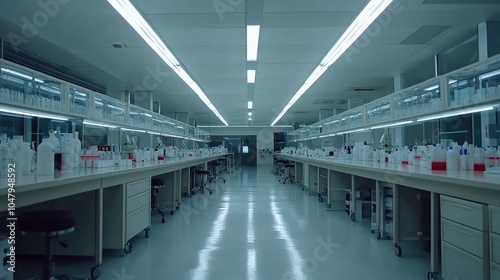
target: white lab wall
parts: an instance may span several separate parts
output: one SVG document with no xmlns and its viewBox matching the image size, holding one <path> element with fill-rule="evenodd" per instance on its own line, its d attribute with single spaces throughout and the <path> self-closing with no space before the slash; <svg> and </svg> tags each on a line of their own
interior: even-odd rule
<svg viewBox="0 0 500 280">
<path fill-rule="evenodd" d="M 257 149 L 258 151 L 257 164 L 272 164 L 272 153 L 266 152 L 264 151 L 267 150 L 272 152 L 274 149 L 274 132 L 289 132 L 294 131 L 292 127 L 288 128 L 278 127 L 277 128 L 273 127 L 215 127 L 207 128 L 201 127 L 200 129 L 204 130 L 208 132 L 212 135 L 223 136 L 232 136 L 257 135 Z"/>
</svg>

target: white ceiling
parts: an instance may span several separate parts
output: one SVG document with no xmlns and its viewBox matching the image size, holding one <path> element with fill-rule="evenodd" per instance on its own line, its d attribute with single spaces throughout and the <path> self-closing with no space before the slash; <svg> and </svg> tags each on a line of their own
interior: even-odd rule
<svg viewBox="0 0 500 280">
<path fill-rule="evenodd" d="M 247 123 L 247 100 L 249 96 L 254 102 L 253 124 L 270 124 L 367 2 L 363 0 L 247 0 L 209 0 L 135 0 L 133 2 L 191 75 L 199 84 L 228 123 L 234 125 Z M 318 121 L 320 109 L 347 109 L 345 104 L 317 104 L 319 100 L 370 100 L 393 92 L 393 77 L 452 47 L 473 34 L 478 23 L 488 20 L 500 20 L 500 4 L 461 4 L 472 1 L 459 0 L 441 1 L 431 0 L 430 3 L 446 2 L 451 4 L 422 4 L 423 0 L 395 0 L 396 14 L 386 13 L 379 20 L 381 28 L 372 27 L 370 36 L 360 39 L 350 51 L 328 70 L 290 110 L 278 124 L 308 124 Z M 68 1 L 38 30 L 37 36 L 22 47 L 90 79 L 102 83 L 112 95 L 141 85 L 153 91 L 155 100 L 161 101 L 162 112 L 188 112 L 190 117 L 195 117 L 199 125 L 222 125 L 219 121 L 197 97 L 160 59 L 113 8 L 104 0 Z M 0 36 L 5 39 L 9 32 L 20 32 L 24 18 L 30 19 L 42 10 L 37 1 L 25 0 L 1 0 L 0 19 L 12 25 L 0 26 Z M 261 23 L 261 32 L 257 65 L 246 63 L 246 23 Z M 429 41 L 411 44 L 400 44 L 422 27 L 443 28 L 444 32 Z M 249 66 L 257 69 L 256 83 L 249 87 L 246 82 L 246 71 Z M 143 81 L 152 72 L 157 72 L 157 80 L 150 88 Z M 375 92 L 352 92 L 350 88 L 375 88 Z M 128 47 L 114 50 L 110 44 L 120 42 Z M 41 44 L 42 40 L 51 44 Z M 480 1 L 492 3 L 496 1 Z"/>
</svg>

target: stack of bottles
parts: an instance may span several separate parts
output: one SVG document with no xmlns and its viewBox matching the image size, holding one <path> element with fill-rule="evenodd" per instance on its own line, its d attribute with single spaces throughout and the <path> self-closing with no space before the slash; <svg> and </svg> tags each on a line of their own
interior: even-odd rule
<svg viewBox="0 0 500 280">
<path fill-rule="evenodd" d="M 15 164 L 16 172 L 17 172 L 16 176 L 19 177 L 19 175 L 27 175 L 31 174 L 34 170 L 34 165 L 35 153 L 30 143 L 23 142 L 23 136 L 19 135 L 15 136 L 9 140 L 6 134 L 1 134 L 0 137 L 0 177 L 8 177 L 8 164 Z"/>
</svg>

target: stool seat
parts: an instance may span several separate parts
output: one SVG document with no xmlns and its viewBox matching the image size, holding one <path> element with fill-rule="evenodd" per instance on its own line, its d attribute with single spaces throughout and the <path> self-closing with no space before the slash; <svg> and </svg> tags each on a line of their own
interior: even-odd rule
<svg viewBox="0 0 500 280">
<path fill-rule="evenodd" d="M 26 212 L 21 214 L 18 220 L 19 222 L 19 229 L 24 232 L 52 232 L 65 231 L 73 229 L 75 225 L 75 217 L 73 213 L 69 211 L 57 210 L 49 210 L 47 211 Z"/>
</svg>

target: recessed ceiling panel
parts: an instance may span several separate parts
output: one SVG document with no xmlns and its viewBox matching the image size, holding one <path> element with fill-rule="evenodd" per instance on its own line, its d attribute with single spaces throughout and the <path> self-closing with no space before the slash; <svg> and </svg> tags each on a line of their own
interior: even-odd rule
<svg viewBox="0 0 500 280">
<path fill-rule="evenodd" d="M 447 30 L 452 26 L 422 26 L 422 27 L 418 29 L 418 30 L 401 42 L 402 45 L 409 45 L 426 44 Z"/>
</svg>

